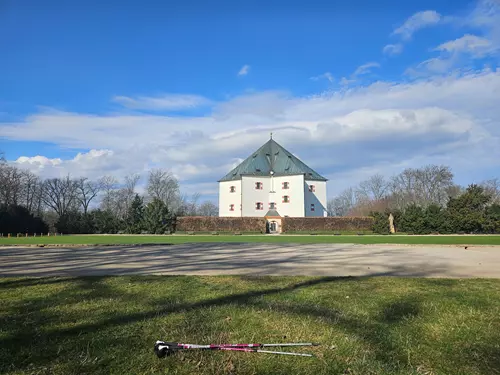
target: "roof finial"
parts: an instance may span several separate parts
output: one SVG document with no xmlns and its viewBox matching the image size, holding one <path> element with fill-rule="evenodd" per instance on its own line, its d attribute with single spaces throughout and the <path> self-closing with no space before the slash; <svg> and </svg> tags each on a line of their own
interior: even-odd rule
<svg viewBox="0 0 500 375">
<path fill-rule="evenodd" d="M 273 138 L 273 134 L 274 133 L 270 132 L 270 137 L 271 141 Z"/>
</svg>

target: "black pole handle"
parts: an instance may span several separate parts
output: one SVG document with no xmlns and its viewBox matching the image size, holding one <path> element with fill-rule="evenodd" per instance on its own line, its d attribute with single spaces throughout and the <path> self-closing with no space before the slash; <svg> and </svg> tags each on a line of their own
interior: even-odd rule
<svg viewBox="0 0 500 375">
<path fill-rule="evenodd" d="M 154 351 L 158 358 L 163 358 L 170 355 L 174 354 L 177 350 L 182 349 L 177 343 L 158 341 L 157 340 L 154 347 Z"/>
</svg>

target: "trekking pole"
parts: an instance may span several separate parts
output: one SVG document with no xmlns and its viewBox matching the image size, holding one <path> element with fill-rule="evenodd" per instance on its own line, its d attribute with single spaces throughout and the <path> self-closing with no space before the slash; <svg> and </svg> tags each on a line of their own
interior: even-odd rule
<svg viewBox="0 0 500 375">
<path fill-rule="evenodd" d="M 264 350 L 261 348 L 270 347 L 282 347 L 305 346 L 318 346 L 318 343 L 287 343 L 265 344 L 260 343 L 240 344 L 211 344 L 205 345 L 176 343 L 172 342 L 164 342 L 159 340 L 155 342 L 154 351 L 159 358 L 171 355 L 180 350 L 190 350 L 194 349 L 209 350 L 221 350 L 232 351 L 253 352 L 273 354 L 290 355 L 298 356 L 313 357 L 312 354 L 303 353 L 287 352 Z"/>
</svg>

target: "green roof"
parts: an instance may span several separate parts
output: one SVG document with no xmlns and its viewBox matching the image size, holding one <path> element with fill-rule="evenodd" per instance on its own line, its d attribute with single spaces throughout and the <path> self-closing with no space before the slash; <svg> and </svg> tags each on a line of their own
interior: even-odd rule
<svg viewBox="0 0 500 375">
<path fill-rule="evenodd" d="M 240 180 L 242 176 L 270 176 L 270 172 L 273 171 L 275 176 L 299 175 L 303 174 L 307 180 L 327 181 L 327 179 L 316 172 L 305 164 L 276 142 L 271 137 L 271 139 L 220 180 L 219 182 L 225 181 Z"/>
<path fill-rule="evenodd" d="M 271 209 L 263 216 L 266 217 L 281 217 L 281 215 L 276 211 L 278 210 L 272 209 Z"/>
</svg>

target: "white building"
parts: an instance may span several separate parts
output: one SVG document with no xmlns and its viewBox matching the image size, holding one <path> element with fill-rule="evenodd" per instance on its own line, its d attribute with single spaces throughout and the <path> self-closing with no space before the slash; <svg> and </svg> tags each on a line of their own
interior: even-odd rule
<svg viewBox="0 0 500 375">
<path fill-rule="evenodd" d="M 311 217 L 326 216 L 327 195 L 326 186 L 327 179 L 323 177 L 305 164 L 276 142 L 272 138 L 219 181 L 219 217 L 265 217 L 269 218 L 290 217 Z"/>
</svg>

